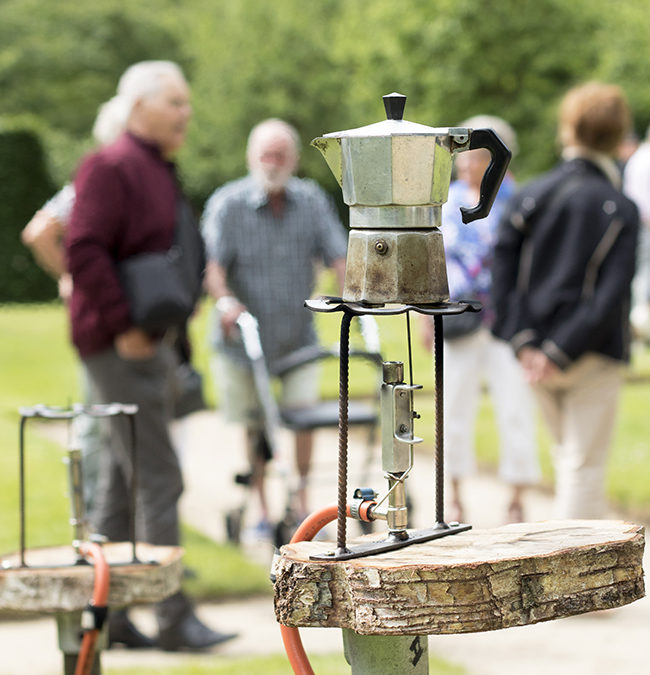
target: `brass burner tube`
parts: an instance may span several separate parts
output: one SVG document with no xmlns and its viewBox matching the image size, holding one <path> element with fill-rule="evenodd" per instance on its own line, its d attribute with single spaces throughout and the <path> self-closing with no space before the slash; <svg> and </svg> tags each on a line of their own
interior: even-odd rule
<svg viewBox="0 0 650 675">
<path fill-rule="evenodd" d="M 81 449 L 72 448 L 68 450 L 68 457 L 65 459 L 68 467 L 68 475 L 70 495 L 70 507 L 71 511 L 70 522 L 74 529 L 73 545 L 77 551 L 81 542 L 87 540 L 87 523 L 85 517 L 85 508 L 83 496 L 83 483 Z"/>
<path fill-rule="evenodd" d="M 410 468 L 412 455 L 411 444 L 398 439 L 398 436 L 412 437 L 412 424 L 411 395 L 409 391 L 404 389 L 404 367 L 402 361 L 383 362 L 383 381 L 381 389 L 382 444 L 382 468 L 387 478 L 389 488 L 386 518 L 390 537 L 405 538 L 408 519 L 404 475 Z"/>
</svg>

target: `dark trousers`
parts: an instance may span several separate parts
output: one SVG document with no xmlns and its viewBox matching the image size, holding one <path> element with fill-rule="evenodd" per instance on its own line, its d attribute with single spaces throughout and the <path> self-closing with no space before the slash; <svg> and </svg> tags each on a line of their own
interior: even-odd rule
<svg viewBox="0 0 650 675">
<path fill-rule="evenodd" d="M 98 398 L 98 403 L 134 403 L 140 407 L 135 417 L 137 482 L 136 495 L 136 539 L 156 545 L 179 545 L 178 501 L 183 489 L 180 465 L 169 434 L 168 425 L 170 417 L 172 396 L 170 373 L 174 363 L 172 348 L 161 342 L 154 356 L 149 359 L 133 361 L 121 358 L 112 348 L 86 358 L 83 363 Z M 97 531 L 114 541 L 129 540 L 129 491 L 132 474 L 131 449 L 131 434 L 128 420 L 125 416 L 111 417 L 111 443 L 100 459 L 100 475 L 92 521 Z"/>
</svg>

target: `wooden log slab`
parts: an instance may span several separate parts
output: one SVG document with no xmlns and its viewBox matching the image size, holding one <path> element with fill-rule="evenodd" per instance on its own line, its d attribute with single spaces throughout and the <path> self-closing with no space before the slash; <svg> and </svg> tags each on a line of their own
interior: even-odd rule
<svg viewBox="0 0 650 675">
<path fill-rule="evenodd" d="M 28 567 L 20 569 L 18 554 L 3 557 L 3 567 L 0 571 L 0 613 L 33 613 L 44 614 L 79 611 L 86 607 L 93 594 L 94 572 L 92 565 L 74 565 L 75 555 L 71 545 L 53 548 L 30 549 L 26 551 L 25 561 Z M 114 564 L 129 562 L 132 558 L 131 544 L 126 542 L 106 543 L 102 548 L 110 567 L 109 606 L 115 608 L 138 603 L 157 602 L 179 590 L 182 576 L 182 549 L 178 547 L 163 547 L 140 543 L 136 544 L 136 554 L 141 564 Z"/>
<path fill-rule="evenodd" d="M 373 556 L 345 561 L 311 561 L 308 556 L 332 551 L 335 547 L 331 542 L 303 542 L 284 546 L 275 566 L 275 611 L 278 622 L 291 627 L 335 627 L 348 628 L 362 635 L 416 635 L 479 632 L 529 624 L 627 604 L 644 596 L 643 567 L 644 527 L 620 521 L 547 521 L 539 523 L 520 523 L 492 529 L 472 530 L 436 540 Z M 378 535 L 369 535 L 356 541 L 367 541 Z"/>
</svg>

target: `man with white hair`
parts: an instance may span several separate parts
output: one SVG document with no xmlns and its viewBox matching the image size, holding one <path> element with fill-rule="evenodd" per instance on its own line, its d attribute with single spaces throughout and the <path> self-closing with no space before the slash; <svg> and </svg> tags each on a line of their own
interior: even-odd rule
<svg viewBox="0 0 650 675">
<path fill-rule="evenodd" d="M 311 312 L 303 307 L 313 290 L 315 263 L 320 261 L 333 268 L 342 287 L 345 269 L 346 236 L 329 198 L 313 181 L 293 176 L 299 162 L 299 138 L 294 128 L 279 119 L 268 119 L 255 126 L 249 136 L 247 151 L 249 175 L 219 188 L 207 202 L 202 223 L 207 252 L 206 289 L 217 301 L 218 310 L 213 333 L 213 345 L 219 352 L 219 383 L 222 404 L 229 419 L 244 424 L 254 487 L 260 499 L 261 511 L 259 534 L 269 536 L 268 510 L 264 493 L 263 417 L 250 366 L 236 327 L 237 317 L 246 310 L 257 319 L 263 353 L 270 372 L 278 360 L 296 350 L 317 343 Z M 285 407 L 300 407 L 314 402 L 318 395 L 318 380 L 312 363 L 283 378 L 283 403 Z M 306 515 L 306 486 L 312 449 L 311 431 L 299 431 L 295 438 L 296 462 L 301 481 L 297 495 L 299 511 Z"/>
<path fill-rule="evenodd" d="M 179 67 L 172 62 L 152 61 L 135 64 L 120 78 L 116 103 L 126 108 L 126 131 L 113 143 L 86 157 L 75 178 L 76 198 L 66 236 L 67 267 L 72 276 L 73 286 L 69 305 L 73 340 L 99 403 L 120 402 L 137 404 L 137 539 L 156 545 L 179 545 L 178 501 L 183 488 L 180 466 L 168 432 L 171 399 L 169 369 L 173 363 L 171 334 L 150 334 L 133 323 L 129 304 L 117 272 L 118 263 L 139 254 L 169 250 L 172 244 L 178 202 L 183 198 L 170 160 L 183 143 L 191 112 L 189 88 Z M 132 474 L 129 428 L 124 417 L 113 417 L 112 422 L 112 445 L 102 456 L 102 468 L 92 522 L 98 532 L 115 541 L 129 540 L 129 487 Z M 167 650 L 205 648 L 233 636 L 216 633 L 200 622 L 186 596 L 179 592 L 155 606 L 159 627 L 158 645 Z M 112 612 L 109 619 L 109 640 L 131 647 L 152 646 L 153 642 L 137 630 L 124 611 Z"/>
</svg>

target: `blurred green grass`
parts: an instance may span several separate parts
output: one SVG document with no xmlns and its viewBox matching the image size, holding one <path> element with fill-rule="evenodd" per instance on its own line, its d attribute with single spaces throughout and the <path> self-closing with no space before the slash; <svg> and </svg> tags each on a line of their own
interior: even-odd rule
<svg viewBox="0 0 650 675">
<path fill-rule="evenodd" d="M 268 675 L 285 675 L 289 672 L 289 668 L 286 657 L 278 655 L 266 657 L 226 659 L 220 656 L 202 656 L 200 661 L 196 661 L 178 666 L 147 668 L 120 669 L 106 668 L 106 674 L 135 675 L 249 675 L 253 673 Z M 310 655 L 309 659 L 314 671 L 320 675 L 349 675 L 350 667 L 345 660 L 342 651 L 338 654 L 326 655 Z M 429 659 L 429 675 L 464 675 L 467 671 L 460 666 L 449 664 L 434 656 Z"/>
<path fill-rule="evenodd" d="M 174 666 L 166 666 L 127 668 L 114 669 L 109 667 L 104 669 L 107 675 L 115 674 L 124 675 L 249 675 L 253 673 L 258 673 L 266 675 L 285 675 L 292 670 L 285 656 L 279 654 L 271 656 L 248 658 L 224 658 L 220 656 L 206 656 L 202 655 L 200 660 L 194 659 L 193 661 Z M 311 665 L 319 675 L 349 675 L 350 669 L 342 654 L 328 655 L 314 655 L 309 657 Z"/>
</svg>

